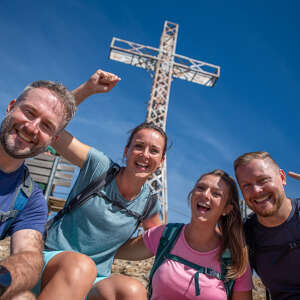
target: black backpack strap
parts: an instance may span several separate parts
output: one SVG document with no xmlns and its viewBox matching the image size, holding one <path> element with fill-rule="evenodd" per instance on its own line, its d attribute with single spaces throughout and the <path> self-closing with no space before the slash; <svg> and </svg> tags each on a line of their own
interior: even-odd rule
<svg viewBox="0 0 300 300">
<path fill-rule="evenodd" d="M 171 251 L 177 240 L 184 225 L 185 224 L 179 223 L 171 223 L 167 224 L 163 232 L 155 255 L 155 260 L 153 264 L 152 269 L 149 276 L 148 291 L 148 299 L 150 299 L 152 294 L 152 281 L 154 274 L 158 268 L 163 262 L 166 258 L 166 255 Z"/>
<path fill-rule="evenodd" d="M 46 235 L 51 226 L 60 219 L 66 214 L 81 206 L 97 193 L 105 186 L 110 183 L 120 170 L 120 166 L 114 162 L 111 167 L 94 181 L 92 182 L 78 194 L 73 198 L 70 201 L 63 209 L 59 211 L 55 217 L 49 220 L 46 224 L 44 239 L 46 239 Z"/>
<path fill-rule="evenodd" d="M 231 299 L 232 296 L 233 286 L 235 282 L 235 280 L 233 279 L 228 279 L 227 277 L 228 267 L 232 264 L 232 260 L 230 250 L 228 249 L 226 249 L 223 253 L 221 257 L 221 280 L 223 281 L 225 288 L 227 296 L 227 299 Z"/>
<path fill-rule="evenodd" d="M 149 215 L 155 206 L 158 200 L 158 195 L 156 192 L 155 194 L 151 192 L 150 192 L 145 206 L 142 214 L 142 218 L 141 222 L 142 222 L 151 216 Z"/>
<path fill-rule="evenodd" d="M 253 236 L 253 228 L 255 221 L 255 217 L 256 217 L 254 213 L 251 213 L 246 219 L 243 225 L 243 229 L 244 229 L 246 243 L 248 247 L 248 251 L 250 264 L 251 268 L 255 270 L 256 269 L 255 258 L 255 242 Z"/>
</svg>

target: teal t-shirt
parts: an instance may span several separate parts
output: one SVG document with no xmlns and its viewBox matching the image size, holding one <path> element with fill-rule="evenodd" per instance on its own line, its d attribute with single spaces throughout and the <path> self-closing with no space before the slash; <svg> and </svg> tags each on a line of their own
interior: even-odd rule
<svg viewBox="0 0 300 300">
<path fill-rule="evenodd" d="M 45 247 L 46 251 L 55 250 L 76 251 L 87 255 L 95 261 L 98 271 L 98 276 L 109 276 L 115 253 L 120 246 L 129 239 L 136 229 L 137 220 L 129 215 L 124 211 L 101 197 L 97 196 L 90 199 L 79 208 L 66 215 L 52 226 L 48 232 Z M 112 160 L 103 153 L 91 147 L 86 161 L 80 172 L 75 184 L 67 199 L 67 203 L 75 196 L 83 190 L 87 185 L 109 169 L 112 164 Z M 125 200 L 119 192 L 115 179 L 102 190 L 110 199 L 114 199 L 125 205 L 127 209 L 134 211 L 140 214 L 143 212 L 150 190 L 148 184 L 144 184 L 138 196 L 130 201 Z M 158 200 L 156 204 L 149 216 L 153 215 L 160 212 L 160 204 Z"/>
</svg>

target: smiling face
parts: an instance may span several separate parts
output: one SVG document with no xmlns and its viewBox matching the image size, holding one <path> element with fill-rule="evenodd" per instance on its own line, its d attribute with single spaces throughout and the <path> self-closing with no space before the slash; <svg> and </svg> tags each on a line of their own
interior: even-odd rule
<svg viewBox="0 0 300 300">
<path fill-rule="evenodd" d="M 284 186 L 286 183 L 286 178 L 284 172 L 272 163 L 270 159 L 253 159 L 248 164 L 237 167 L 236 172 L 236 176 L 243 196 L 248 206 L 260 217 L 268 217 L 275 216 L 281 207 L 283 202 L 286 198 L 284 190 Z"/>
<path fill-rule="evenodd" d="M 140 178 L 146 179 L 154 172 L 160 167 L 164 159 L 163 154 L 163 150 L 165 145 L 165 141 L 163 136 L 156 130 L 147 128 L 144 128 L 135 133 L 128 147 L 125 148 L 124 155 L 127 161 L 126 171 L 131 173 Z"/>
<path fill-rule="evenodd" d="M 204 175 L 196 184 L 192 192 L 191 197 L 191 202 L 192 220 L 208 221 L 212 223 L 216 224 L 221 216 L 230 212 L 232 208 L 232 204 L 228 204 L 230 193 L 230 189 L 226 182 L 223 181 L 219 176 L 213 175 Z"/>
<path fill-rule="evenodd" d="M 62 103 L 55 95 L 45 88 L 37 88 L 27 91 L 25 99 L 17 103 L 16 100 L 11 101 L 7 109 L 7 114 L 1 125 L 0 139 L 1 145 L 6 153 L 10 156 L 17 159 L 22 159 L 34 156 L 44 151 L 47 146 L 51 143 L 53 139 L 61 128 L 63 124 L 64 112 L 64 107 Z"/>
</svg>

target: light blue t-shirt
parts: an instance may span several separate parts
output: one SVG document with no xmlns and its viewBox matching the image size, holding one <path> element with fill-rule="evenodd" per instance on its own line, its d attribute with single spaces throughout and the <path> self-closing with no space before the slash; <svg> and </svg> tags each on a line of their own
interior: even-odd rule
<svg viewBox="0 0 300 300">
<path fill-rule="evenodd" d="M 98 276 L 109 276 L 115 253 L 120 246 L 129 239 L 136 229 L 137 221 L 134 217 L 128 215 L 124 210 L 119 208 L 108 201 L 98 196 L 96 196 L 86 201 L 82 206 L 67 214 L 53 225 L 48 232 L 47 239 L 45 243 L 46 250 L 55 250 L 76 251 L 87 255 L 95 261 L 98 271 Z M 87 185 L 109 169 L 113 162 L 103 153 L 91 147 L 86 161 L 68 198 L 67 203 L 75 196 L 83 190 Z M 147 184 L 143 185 L 141 191 L 137 197 L 130 201 L 125 200 L 120 193 L 117 186 L 114 178 L 111 183 L 106 186 L 103 191 L 109 198 L 119 201 L 128 209 L 138 213 L 142 214 L 149 195 L 150 190 Z M 159 200 L 148 216 L 151 216 L 160 212 L 160 207 Z"/>
</svg>

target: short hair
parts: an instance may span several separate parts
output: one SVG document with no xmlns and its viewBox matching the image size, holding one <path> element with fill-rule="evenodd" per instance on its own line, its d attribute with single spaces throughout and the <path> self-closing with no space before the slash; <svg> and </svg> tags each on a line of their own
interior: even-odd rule
<svg viewBox="0 0 300 300">
<path fill-rule="evenodd" d="M 258 151 L 256 152 L 249 152 L 242 155 L 237 158 L 234 162 L 234 166 L 235 174 L 238 167 L 244 165 L 242 166 L 246 165 L 254 159 L 259 159 L 263 160 L 268 159 L 275 167 L 279 169 L 279 167 L 278 165 L 268 152 L 262 151 Z"/>
<path fill-rule="evenodd" d="M 144 129 L 151 129 L 156 131 L 161 134 L 161 135 L 164 139 L 165 144 L 164 145 L 162 156 L 164 157 L 166 153 L 168 145 L 168 139 L 167 135 L 164 130 L 160 127 L 150 122 L 145 122 L 140 124 L 130 131 L 130 135 L 127 142 L 126 147 L 129 147 L 135 134 L 141 130 Z"/>
<path fill-rule="evenodd" d="M 44 80 L 38 80 L 40 81 L 35 81 L 25 87 L 20 96 L 16 99 L 16 103 L 20 103 L 21 101 L 25 100 L 27 93 L 31 90 L 37 88 L 43 88 L 47 89 L 55 94 L 61 102 L 63 104 L 65 113 L 63 125 L 61 129 L 63 129 L 75 115 L 76 108 L 76 104 L 74 96 L 62 83 L 52 81 Z"/>
</svg>

